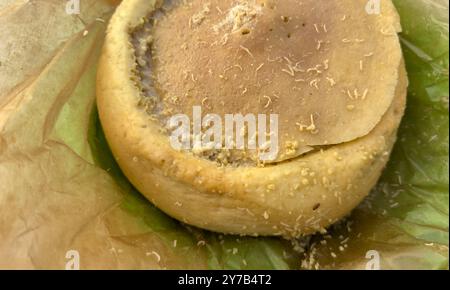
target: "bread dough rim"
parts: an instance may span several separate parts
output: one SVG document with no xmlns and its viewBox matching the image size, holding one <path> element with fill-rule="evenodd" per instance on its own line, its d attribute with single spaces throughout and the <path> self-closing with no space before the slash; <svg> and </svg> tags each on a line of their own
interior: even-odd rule
<svg viewBox="0 0 450 290">
<path fill-rule="evenodd" d="M 134 50 L 129 38 L 131 32 L 160 1 L 125 0 L 117 10 L 110 23 L 98 70 L 97 89 L 97 101 L 101 121 L 110 147 L 124 173 L 141 192 L 158 207 L 173 217 L 192 225 L 219 232 L 252 235 L 271 235 L 296 236 L 313 233 L 339 220 L 360 203 L 377 181 L 388 159 L 404 109 L 407 81 L 398 85 L 394 104 L 371 133 L 354 141 L 333 146 L 320 152 L 312 153 L 296 159 L 265 167 L 220 167 L 214 162 L 172 149 L 166 135 L 161 132 L 159 123 L 150 121 L 150 116 L 137 107 L 141 95 L 130 75 L 136 70 Z M 302 177 L 307 168 L 317 175 Z M 324 183 L 333 184 L 337 189 L 331 192 Z M 400 66 L 401 74 L 406 75 L 403 62 Z M 323 166 L 327 168 L 326 172 L 319 171 Z M 302 179 L 308 179 L 309 184 L 304 184 Z M 320 182 L 311 185 L 314 179 Z M 396 110 L 396 115 L 388 115 Z"/>
</svg>

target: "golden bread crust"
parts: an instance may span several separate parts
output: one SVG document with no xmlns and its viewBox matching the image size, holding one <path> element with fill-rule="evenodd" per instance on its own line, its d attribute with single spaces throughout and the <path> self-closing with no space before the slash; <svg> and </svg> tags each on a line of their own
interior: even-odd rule
<svg viewBox="0 0 450 290">
<path fill-rule="evenodd" d="M 221 167 L 214 162 L 172 149 L 167 135 L 161 131 L 161 125 L 137 106 L 142 95 L 132 77 L 136 70 L 136 62 L 133 46 L 130 41 L 130 34 L 146 15 L 161 4 L 154 0 L 125 0 L 119 7 L 110 24 L 99 66 L 97 84 L 97 100 L 100 117 L 108 142 L 117 161 L 127 177 L 151 202 L 171 216 L 186 223 L 213 231 L 249 235 L 278 235 L 293 237 L 313 233 L 339 220 L 358 205 L 376 183 L 389 157 L 405 107 L 407 80 L 403 61 L 398 64 L 393 101 L 381 119 L 370 133 L 353 141 L 336 145 L 293 159 L 264 167 Z"/>
</svg>

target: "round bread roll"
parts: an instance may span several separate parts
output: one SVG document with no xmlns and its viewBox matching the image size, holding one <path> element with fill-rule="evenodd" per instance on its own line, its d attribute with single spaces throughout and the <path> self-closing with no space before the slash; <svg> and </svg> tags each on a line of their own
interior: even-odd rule
<svg viewBox="0 0 450 290">
<path fill-rule="evenodd" d="M 97 101 L 101 122 L 113 153 L 123 171 L 136 188 L 161 210 L 185 223 L 217 232 L 243 235 L 296 237 L 320 231 L 349 214 L 367 195 L 376 183 L 389 158 L 406 103 L 407 78 L 398 36 L 401 29 L 398 16 L 391 1 L 381 1 L 381 14 L 373 14 L 366 0 L 331 1 L 327 0 L 188 0 L 182 1 L 124 0 L 110 22 L 99 66 L 97 84 Z M 177 148 L 173 146 L 173 116 L 185 116 L 189 120 L 196 120 L 195 108 L 200 108 L 202 116 L 215 116 L 227 121 L 227 115 L 254 116 L 277 116 L 276 134 L 259 134 L 248 124 L 243 132 L 231 132 L 248 140 L 258 140 L 259 147 L 228 147 L 226 137 L 208 148 L 193 146 L 198 135 L 187 123 L 190 134 L 187 147 Z M 276 142 L 276 155 L 270 155 L 259 140 Z M 210 129 L 209 122 L 197 129 Z M 265 124 L 272 129 L 273 121 Z"/>
</svg>

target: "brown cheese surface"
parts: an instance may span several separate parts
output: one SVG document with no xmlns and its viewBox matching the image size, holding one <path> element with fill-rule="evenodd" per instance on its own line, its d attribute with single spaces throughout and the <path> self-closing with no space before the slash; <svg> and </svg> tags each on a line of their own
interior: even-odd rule
<svg viewBox="0 0 450 290">
<path fill-rule="evenodd" d="M 398 19 L 390 3 L 382 6 L 381 15 L 370 15 L 365 11 L 367 0 L 284 0 L 280 1 L 228 0 L 185 0 L 166 5 L 165 10 L 153 24 L 151 58 L 152 68 L 151 77 L 160 100 L 161 114 L 167 117 L 180 113 L 191 116 L 193 106 L 201 106 L 204 114 L 278 114 L 279 118 L 279 137 L 280 153 L 277 161 L 294 158 L 311 150 L 316 146 L 331 145 L 351 141 L 366 135 L 377 125 L 392 103 L 398 80 L 398 68 L 402 57 L 397 34 L 399 28 Z"/>
</svg>

